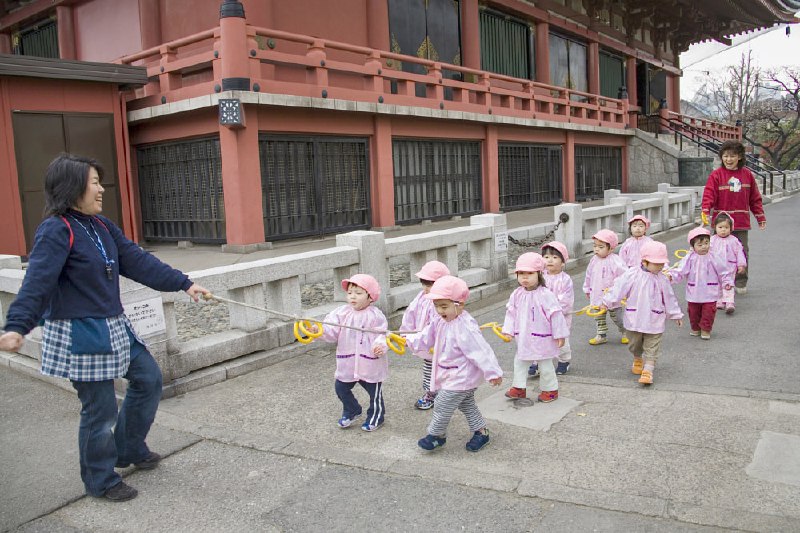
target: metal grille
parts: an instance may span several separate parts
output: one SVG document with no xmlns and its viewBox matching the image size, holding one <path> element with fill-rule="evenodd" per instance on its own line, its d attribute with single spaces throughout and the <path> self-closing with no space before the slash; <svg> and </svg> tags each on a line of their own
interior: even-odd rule
<svg viewBox="0 0 800 533">
<path fill-rule="evenodd" d="M 499 157 L 498 162 L 501 211 L 508 211 L 554 205 L 561 203 L 562 161 L 562 151 L 560 146 L 523 144 L 501 143 L 498 148 Z"/>
<path fill-rule="evenodd" d="M 479 142 L 416 140 L 393 140 L 393 153 L 395 200 L 395 219 L 398 224 L 411 223 L 426 219 L 445 218 L 458 215 L 469 215 L 479 213 L 481 209 L 481 163 Z"/>
<path fill-rule="evenodd" d="M 626 85 L 624 64 L 622 58 L 603 51 L 599 52 L 600 80 L 600 93 L 604 96 L 612 98 L 617 98 L 621 87 Z"/>
<path fill-rule="evenodd" d="M 161 143 L 137 148 L 138 176 L 141 201 L 144 239 L 162 241 L 187 240 L 200 243 L 225 243 L 225 223 L 219 139 L 215 137 L 182 142 Z"/>
<path fill-rule="evenodd" d="M 481 10 L 480 18 L 481 69 L 514 77 L 529 79 L 533 68 L 531 61 L 533 57 L 531 33 L 528 25 L 506 16 L 489 11 Z"/>
<path fill-rule="evenodd" d="M 59 58 L 57 23 L 51 19 L 29 28 L 21 31 L 14 38 L 14 54 L 50 58 Z"/>
<path fill-rule="evenodd" d="M 576 200 L 584 201 L 603 197 L 604 191 L 610 189 L 621 189 L 622 181 L 622 148 L 605 146 L 583 146 L 575 145 L 575 164 Z"/>
<path fill-rule="evenodd" d="M 259 140 L 262 186 L 262 202 L 265 232 L 269 241 L 318 234 L 333 233 L 368 227 L 370 218 L 368 145 L 366 139 L 352 139 L 321 137 L 279 137 L 262 135 Z"/>
</svg>

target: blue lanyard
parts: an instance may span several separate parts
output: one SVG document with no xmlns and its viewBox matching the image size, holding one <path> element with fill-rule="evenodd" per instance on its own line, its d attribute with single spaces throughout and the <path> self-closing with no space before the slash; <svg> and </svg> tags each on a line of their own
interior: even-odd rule
<svg viewBox="0 0 800 533">
<path fill-rule="evenodd" d="M 105 269 L 108 280 L 113 280 L 113 272 L 112 265 L 114 264 L 114 260 L 109 259 L 102 241 L 93 224 L 90 221 L 90 225 L 94 234 L 93 238 L 87 227 L 76 218 L 70 214 L 70 218 L 71 218 L 82 227 L 90 239 L 98 250 L 103 258 L 105 263 Z"/>
</svg>

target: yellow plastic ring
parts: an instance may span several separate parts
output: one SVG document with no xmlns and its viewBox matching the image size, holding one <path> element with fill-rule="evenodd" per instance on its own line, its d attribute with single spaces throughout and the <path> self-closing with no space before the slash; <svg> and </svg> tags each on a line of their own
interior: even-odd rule
<svg viewBox="0 0 800 533">
<path fill-rule="evenodd" d="M 600 306 L 587 306 L 590 308 L 586 310 L 586 315 L 591 317 L 595 317 L 600 316 L 606 313 L 606 310 L 601 308 Z"/>
<path fill-rule="evenodd" d="M 683 259 L 689 252 L 688 250 L 684 249 L 679 249 L 674 251 L 674 256 L 679 259 Z"/>
<path fill-rule="evenodd" d="M 492 325 L 492 330 L 499 338 L 505 342 L 510 342 L 513 338 L 502 333 L 502 328 L 498 323 L 494 323 L 493 327 Z"/>
<path fill-rule="evenodd" d="M 293 331 L 296 340 L 302 344 L 309 344 L 315 339 L 311 337 L 305 337 L 301 334 L 300 329 L 300 321 L 296 321 L 294 324 Z"/>
<path fill-rule="evenodd" d="M 709 225 L 709 220 L 707 214 L 703 212 L 701 212 L 701 221 L 703 226 Z"/>
<path fill-rule="evenodd" d="M 308 320 L 303 320 L 301 321 L 297 321 L 299 331 L 304 335 L 312 339 L 319 338 L 323 333 L 323 325 L 319 322 L 312 323 L 317 326 L 317 332 L 315 333 L 311 331 L 312 322 Z"/>
<path fill-rule="evenodd" d="M 575 315 L 578 316 L 585 314 L 589 309 L 590 306 L 588 305 L 574 312 Z"/>
<path fill-rule="evenodd" d="M 386 339 L 386 343 L 389 348 L 398 355 L 403 355 L 406 350 L 406 344 L 407 340 L 403 337 L 393 332 L 389 332 Z"/>
</svg>

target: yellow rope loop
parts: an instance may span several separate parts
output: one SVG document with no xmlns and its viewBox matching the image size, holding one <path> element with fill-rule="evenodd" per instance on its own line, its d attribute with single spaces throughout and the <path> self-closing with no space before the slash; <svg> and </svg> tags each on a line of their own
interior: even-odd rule
<svg viewBox="0 0 800 533">
<path fill-rule="evenodd" d="M 494 333 L 502 340 L 505 342 L 510 342 L 513 338 L 502 333 L 502 327 L 499 323 L 495 322 L 490 322 L 480 326 L 480 329 L 484 329 L 491 328 Z"/>
<path fill-rule="evenodd" d="M 585 314 L 589 311 L 591 306 L 589 305 L 587 305 L 582 308 L 574 312 L 575 315 L 578 316 Z"/>
<path fill-rule="evenodd" d="M 701 221 L 703 226 L 705 226 L 709 225 L 709 220 L 707 214 L 703 212 L 701 212 Z"/>
<path fill-rule="evenodd" d="M 392 332 L 388 332 L 386 338 L 386 343 L 389 348 L 398 355 L 404 355 L 406 348 L 407 339 L 397 334 Z"/>
<path fill-rule="evenodd" d="M 312 325 L 312 321 L 308 320 L 299 320 L 297 322 L 299 331 L 304 335 L 312 339 L 315 339 L 321 337 L 323 333 L 323 327 L 322 323 L 314 321 L 313 323 L 316 327 L 316 334 L 311 329 Z"/>
<path fill-rule="evenodd" d="M 300 330 L 302 321 L 294 321 L 293 333 L 298 342 L 302 344 L 308 344 L 312 342 L 315 338 L 310 336 L 304 337 Z M 307 331 L 305 327 L 303 328 Z"/>
<path fill-rule="evenodd" d="M 590 317 L 595 317 L 600 316 L 606 313 L 606 310 L 604 309 L 600 306 L 594 305 L 590 305 L 592 306 L 586 306 L 590 308 L 588 309 L 587 309 L 585 314 Z"/>
<path fill-rule="evenodd" d="M 679 250 L 675 250 L 674 255 L 679 260 L 684 258 L 689 252 L 689 250 L 683 249 L 677 249 Z"/>
</svg>

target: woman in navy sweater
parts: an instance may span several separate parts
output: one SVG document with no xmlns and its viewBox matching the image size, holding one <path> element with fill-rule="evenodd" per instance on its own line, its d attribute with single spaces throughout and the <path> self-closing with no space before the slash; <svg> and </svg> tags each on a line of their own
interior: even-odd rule
<svg viewBox="0 0 800 533">
<path fill-rule="evenodd" d="M 160 291 L 186 291 L 195 301 L 208 291 L 190 280 L 185 274 L 168 266 L 125 237 L 119 228 L 101 215 L 103 188 L 100 183 L 102 169 L 96 161 L 63 153 L 50 163 L 45 178 L 45 219 L 38 227 L 22 287 L 8 311 L 4 334 L 0 336 L 0 350 L 17 351 L 26 335 L 44 318 L 41 372 L 46 375 L 70 379 L 82 404 L 79 432 L 79 449 L 81 476 L 88 494 L 114 501 L 125 501 L 137 496 L 137 490 L 124 483 L 115 469 L 135 464 L 140 469 L 154 469 L 162 457 L 147 447 L 145 440 L 155 416 L 162 391 L 162 378 L 160 368 L 141 340 L 136 335 L 123 311 L 119 293 L 119 275 L 123 276 Z M 126 396 L 118 413 L 113 379 L 123 377 L 129 381 Z"/>
</svg>

